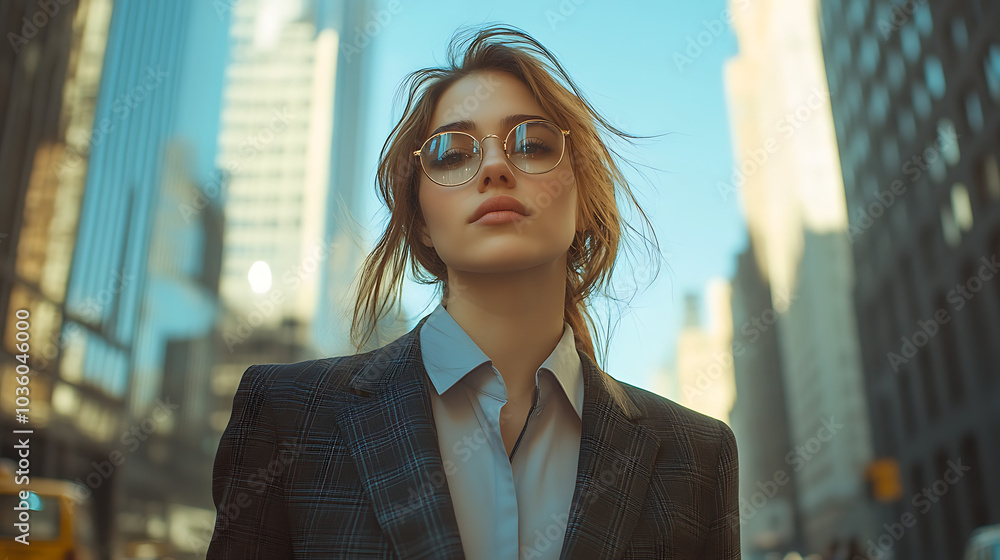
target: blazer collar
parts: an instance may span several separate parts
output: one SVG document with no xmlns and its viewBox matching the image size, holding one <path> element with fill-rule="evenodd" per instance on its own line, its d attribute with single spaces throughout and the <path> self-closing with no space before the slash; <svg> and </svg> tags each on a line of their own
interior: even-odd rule
<svg viewBox="0 0 1000 560">
<path fill-rule="evenodd" d="M 438 444 L 426 372 L 420 351 L 419 330 L 428 319 L 425 315 L 412 330 L 373 353 L 347 384 L 353 396 L 349 406 L 338 407 L 338 422 L 358 469 L 361 483 L 372 502 L 376 516 L 400 558 L 430 557 L 455 559 L 464 558 L 457 522 Z M 648 427 L 638 423 L 646 412 L 629 397 L 620 383 L 601 370 L 586 353 L 578 351 L 583 365 L 584 399 L 576 485 L 570 508 L 561 558 L 615 558 L 624 553 L 644 501 L 661 439 Z"/>
</svg>

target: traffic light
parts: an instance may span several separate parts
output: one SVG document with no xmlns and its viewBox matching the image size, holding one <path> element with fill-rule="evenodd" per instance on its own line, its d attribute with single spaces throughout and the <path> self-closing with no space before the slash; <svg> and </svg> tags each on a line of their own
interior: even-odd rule
<svg viewBox="0 0 1000 560">
<path fill-rule="evenodd" d="M 898 460 L 894 458 L 880 458 L 872 461 L 867 467 L 865 474 L 868 483 L 869 495 L 871 499 L 881 502 L 894 502 L 899 500 L 903 493 Z"/>
</svg>

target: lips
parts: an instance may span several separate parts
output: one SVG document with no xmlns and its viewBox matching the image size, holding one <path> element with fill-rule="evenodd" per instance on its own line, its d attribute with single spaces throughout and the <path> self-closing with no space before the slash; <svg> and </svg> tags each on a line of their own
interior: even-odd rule
<svg viewBox="0 0 1000 560">
<path fill-rule="evenodd" d="M 480 218 L 490 212 L 509 210 L 527 216 L 528 212 L 524 204 L 512 196 L 500 195 L 488 198 L 478 207 L 469 219 L 469 223 L 475 222 Z"/>
</svg>

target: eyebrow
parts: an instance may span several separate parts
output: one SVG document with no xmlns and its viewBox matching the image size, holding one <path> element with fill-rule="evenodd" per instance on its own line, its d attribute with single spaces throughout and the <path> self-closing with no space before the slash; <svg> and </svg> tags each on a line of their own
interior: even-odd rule
<svg viewBox="0 0 1000 560">
<path fill-rule="evenodd" d="M 470 132 L 476 129 L 476 124 L 470 120 L 462 120 L 443 125 L 434 130 L 429 136 L 432 136 L 441 132 L 448 131 L 457 131 Z M 500 119 L 501 128 L 508 131 L 515 125 L 525 121 L 534 119 L 545 120 L 550 120 L 540 115 L 516 114 L 512 114 Z"/>
</svg>

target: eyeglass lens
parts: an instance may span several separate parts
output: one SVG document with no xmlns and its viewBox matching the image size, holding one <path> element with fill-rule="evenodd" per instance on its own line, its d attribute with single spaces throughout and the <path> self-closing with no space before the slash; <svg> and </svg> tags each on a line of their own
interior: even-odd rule
<svg viewBox="0 0 1000 560">
<path fill-rule="evenodd" d="M 478 170 L 482 157 L 481 145 L 469 135 L 455 132 L 446 132 L 431 139 L 420 153 L 421 163 L 431 179 L 444 185 L 458 185 L 471 179 Z M 552 123 L 537 121 L 529 121 L 514 128 L 507 137 L 506 152 L 510 162 L 522 172 L 534 174 L 550 171 L 558 164 L 562 156 L 564 137 L 562 131 Z"/>
</svg>

